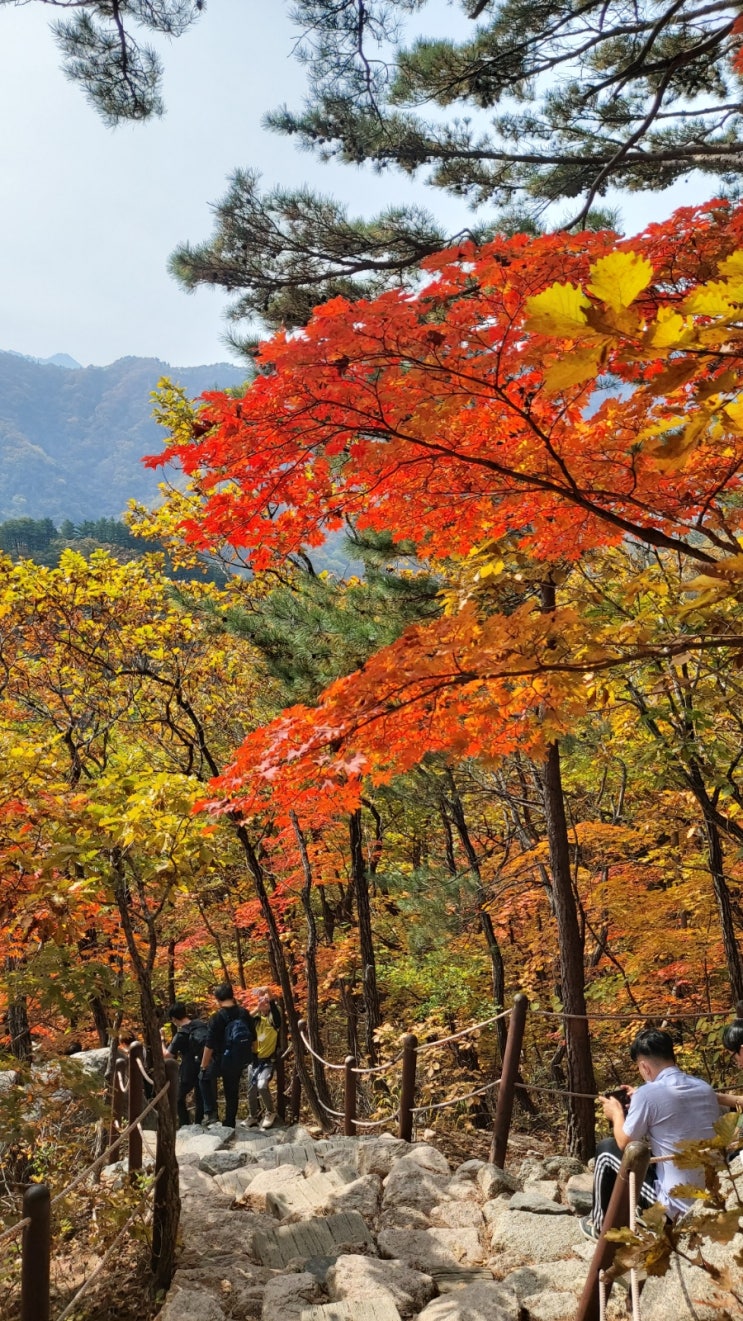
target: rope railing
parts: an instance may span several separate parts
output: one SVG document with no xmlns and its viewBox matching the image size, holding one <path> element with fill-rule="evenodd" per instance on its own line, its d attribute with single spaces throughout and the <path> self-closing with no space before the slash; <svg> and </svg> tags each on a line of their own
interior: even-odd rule
<svg viewBox="0 0 743 1321">
<path fill-rule="evenodd" d="M 65 1321 L 72 1316 L 79 1302 L 95 1280 L 100 1275 L 111 1258 L 115 1250 L 139 1215 L 143 1204 L 153 1192 L 164 1170 L 160 1170 L 153 1180 L 150 1186 L 139 1200 L 134 1210 L 112 1242 L 99 1262 L 72 1299 L 56 1319 L 56 1321 Z"/>
<path fill-rule="evenodd" d="M 87 1167 L 68 1185 L 51 1199 L 51 1206 L 53 1207 L 66 1197 L 92 1173 L 105 1164 L 108 1156 L 117 1151 L 120 1145 L 138 1125 L 144 1117 L 152 1111 L 169 1090 L 171 1083 L 166 1083 L 140 1114 L 123 1130 L 118 1134 L 116 1140 Z"/>
<path fill-rule="evenodd" d="M 605 1020 L 623 1022 L 633 1022 L 656 1018 L 672 1021 L 728 1018 L 730 1011 L 711 1011 L 703 1010 L 687 1013 L 672 1012 L 667 1009 L 649 1010 L 640 1010 L 631 1014 L 619 1014 L 604 1012 L 577 1014 L 556 1010 L 547 1010 L 539 1008 L 530 1008 L 530 1014 L 534 1016 L 555 1018 L 562 1020 L 567 1019 L 579 1021 Z"/>
<path fill-rule="evenodd" d="M 443 1038 L 421 1043 L 416 1048 L 418 1053 L 448 1044 L 489 1026 L 501 1020 L 509 1018 L 513 1011 L 509 1008 L 488 1019 L 470 1026 L 460 1031 Z"/>
<path fill-rule="evenodd" d="M 12 1226 L 0 1233 L 0 1245 L 4 1242 L 12 1240 L 15 1236 L 31 1223 L 29 1218 L 27 1217 L 17 1222 Z"/>
<path fill-rule="evenodd" d="M 478 1096 L 483 1095 L 501 1085 L 502 1079 L 499 1078 L 481 1087 L 466 1094 L 437 1103 L 431 1103 L 421 1106 L 413 1107 L 412 1113 L 415 1115 L 431 1111 L 446 1109 Z"/>
<path fill-rule="evenodd" d="M 326 1068 L 333 1070 L 344 1071 L 345 1065 L 330 1062 L 326 1060 L 314 1050 L 300 1026 L 300 1036 L 303 1043 L 309 1054 Z"/>
<path fill-rule="evenodd" d="M 148 1085 L 153 1086 L 155 1085 L 154 1080 L 146 1071 L 142 1060 L 138 1056 L 136 1059 L 136 1064 L 143 1079 Z"/>
<path fill-rule="evenodd" d="M 353 1073 L 357 1075 L 365 1075 L 382 1074 L 388 1072 L 398 1064 L 399 1064 L 403 1057 L 402 1051 L 391 1060 L 381 1065 L 363 1067 L 357 1066 L 353 1066 Z"/>
</svg>

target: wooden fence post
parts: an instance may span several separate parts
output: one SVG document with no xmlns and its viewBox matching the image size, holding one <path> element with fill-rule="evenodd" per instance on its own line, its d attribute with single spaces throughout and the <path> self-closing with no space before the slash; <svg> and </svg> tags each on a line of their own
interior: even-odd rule
<svg viewBox="0 0 743 1321">
<path fill-rule="evenodd" d="M 292 1078 L 290 1101 L 290 1105 L 292 1121 L 296 1125 L 299 1121 L 301 1106 L 301 1094 L 302 1090 L 301 1083 L 301 1078 L 295 1064 L 295 1069 Z"/>
<path fill-rule="evenodd" d="M 490 1154 L 491 1162 L 501 1168 L 504 1168 L 513 1107 L 515 1084 L 519 1069 L 526 1018 L 529 1002 L 526 995 L 519 993 L 514 997 L 514 1006 L 509 1019 L 508 1035 L 502 1064 L 501 1083 L 498 1092 Z"/>
<path fill-rule="evenodd" d="M 51 1237 L 50 1190 L 46 1184 L 36 1184 L 26 1189 L 23 1200 L 23 1219 L 28 1218 L 31 1223 L 23 1228 L 22 1250 L 21 1321 L 50 1321 L 50 1298 L 49 1294 Z"/>
<path fill-rule="evenodd" d="M 399 1118 L 399 1137 L 408 1142 L 412 1141 L 413 1123 L 414 1116 L 412 1112 L 415 1095 L 418 1038 L 412 1034 L 406 1034 L 403 1041 L 402 1073 Z"/>
<path fill-rule="evenodd" d="M 128 1124 L 130 1124 L 140 1115 L 143 1108 L 143 1076 L 139 1066 L 143 1067 L 144 1051 L 142 1043 L 138 1041 L 130 1045 L 129 1056 L 128 1099 Z M 128 1135 L 128 1167 L 130 1182 L 142 1170 L 142 1136 L 137 1126 Z"/>
<path fill-rule="evenodd" d="M 159 1104 L 155 1162 L 156 1182 L 154 1192 L 151 1255 L 152 1267 L 157 1283 L 165 1288 L 169 1286 L 176 1246 L 175 1242 L 180 1208 L 178 1193 L 178 1166 L 175 1151 L 175 1137 L 177 1129 L 177 1106 L 179 1075 L 179 1064 L 177 1059 L 166 1058 L 164 1062 L 166 1078 L 169 1086 L 168 1092 Z M 169 1109 L 171 1115 L 163 1114 L 160 1108 L 164 1103 L 163 1109 Z M 166 1134 L 166 1124 L 170 1131 Z"/>
<path fill-rule="evenodd" d="M 606 1231 L 629 1225 L 629 1173 L 634 1172 L 637 1181 L 638 1195 L 651 1158 L 650 1149 L 645 1142 L 631 1142 L 625 1149 L 621 1164 L 602 1226 L 602 1232 L 592 1259 L 574 1321 L 599 1321 L 600 1313 L 599 1290 L 599 1274 L 611 1266 L 617 1245 L 605 1238 Z M 610 1282 L 607 1286 L 607 1294 L 611 1288 Z"/>
<path fill-rule="evenodd" d="M 356 1116 L 357 1082 L 357 1076 L 355 1070 L 357 1062 L 354 1056 L 348 1055 L 344 1062 L 344 1136 L 354 1136 L 356 1132 L 355 1120 Z"/>
</svg>

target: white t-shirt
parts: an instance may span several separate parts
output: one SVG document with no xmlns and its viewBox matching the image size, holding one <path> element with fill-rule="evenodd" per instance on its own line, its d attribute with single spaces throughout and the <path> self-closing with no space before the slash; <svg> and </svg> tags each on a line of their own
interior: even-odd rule
<svg viewBox="0 0 743 1321">
<path fill-rule="evenodd" d="M 640 1086 L 632 1096 L 628 1113 L 624 1121 L 624 1133 L 633 1140 L 648 1139 L 654 1157 L 672 1155 L 685 1140 L 697 1141 L 715 1136 L 714 1125 L 720 1116 L 721 1111 L 713 1088 L 703 1080 L 686 1074 L 675 1065 L 669 1065 L 652 1081 Z M 704 1188 L 704 1174 L 702 1169 L 681 1169 L 673 1161 L 657 1164 L 656 1196 L 673 1219 L 692 1206 L 692 1200 L 672 1196 L 671 1191 L 677 1184 L 692 1184 Z"/>
</svg>

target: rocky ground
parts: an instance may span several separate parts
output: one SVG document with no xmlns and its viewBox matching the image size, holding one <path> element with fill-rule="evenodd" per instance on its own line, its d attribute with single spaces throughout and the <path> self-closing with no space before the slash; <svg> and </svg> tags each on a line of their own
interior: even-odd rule
<svg viewBox="0 0 743 1321">
<path fill-rule="evenodd" d="M 573 1321 L 593 1247 L 582 1238 L 577 1217 L 590 1205 L 590 1175 L 571 1157 L 527 1154 L 516 1171 L 507 1173 L 481 1160 L 468 1160 L 453 1170 L 441 1152 L 425 1141 L 409 1145 L 389 1135 L 363 1139 L 336 1137 L 317 1141 L 301 1126 L 264 1132 L 238 1125 L 238 1130 L 185 1128 L 177 1135 L 183 1207 L 180 1263 L 159 1321 L 414 1321 Z M 692 1267 L 646 1283 L 642 1301 L 642 1321 L 722 1321 L 708 1276 Z M 627 1317 L 626 1292 L 617 1286 L 609 1305 L 608 1320 Z M 719 1249 L 721 1266 L 743 1242 Z"/>
</svg>

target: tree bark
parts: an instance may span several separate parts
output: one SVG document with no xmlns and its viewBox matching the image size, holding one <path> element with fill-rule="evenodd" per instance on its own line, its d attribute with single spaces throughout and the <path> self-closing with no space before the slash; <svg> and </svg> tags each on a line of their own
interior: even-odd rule
<svg viewBox="0 0 743 1321">
<path fill-rule="evenodd" d="M 363 852 L 363 840 L 360 809 L 351 814 L 349 821 L 351 864 L 357 907 L 363 983 L 363 996 L 366 1012 L 365 1037 L 366 1052 L 372 1065 L 376 1063 L 376 1043 L 373 1034 L 382 1021 L 376 976 L 376 969 L 367 872 Z"/>
<path fill-rule="evenodd" d="M 323 1053 L 320 1028 L 318 983 L 316 957 L 317 945 L 317 928 L 311 900 L 312 884 L 312 872 L 305 840 L 296 814 L 292 809 L 290 817 L 300 851 L 304 880 L 301 896 L 307 929 L 305 949 L 305 975 L 307 987 L 306 1019 L 309 1038 L 312 1048 L 320 1057 Z M 323 1105 L 333 1108 L 323 1065 L 320 1060 L 312 1056 L 312 1067 L 319 1100 Z"/>
<path fill-rule="evenodd" d="M 295 1054 L 295 1066 L 306 1098 L 315 1118 L 325 1131 L 331 1126 L 320 1105 L 313 1079 L 307 1068 L 299 1025 L 299 1018 L 294 997 L 293 988 L 280 939 L 280 935 L 267 890 L 263 870 L 244 824 L 236 819 L 234 823 L 237 837 L 243 850 L 247 865 L 254 883 L 262 914 L 268 928 L 269 949 L 281 988 L 286 1018 Z"/>
<path fill-rule="evenodd" d="M 567 1096 L 567 1141 L 569 1151 L 585 1162 L 593 1155 L 595 1147 L 595 1114 L 593 1096 L 596 1090 L 588 1025 L 586 1018 L 584 952 L 570 862 L 569 842 L 562 784 L 559 745 L 555 741 L 549 747 L 543 775 L 543 790 L 554 908 L 558 932 L 561 991 L 564 1013 L 568 1090 L 579 1095 Z M 541 588 L 542 610 L 547 613 L 555 609 L 555 587 L 548 581 Z"/>
</svg>

